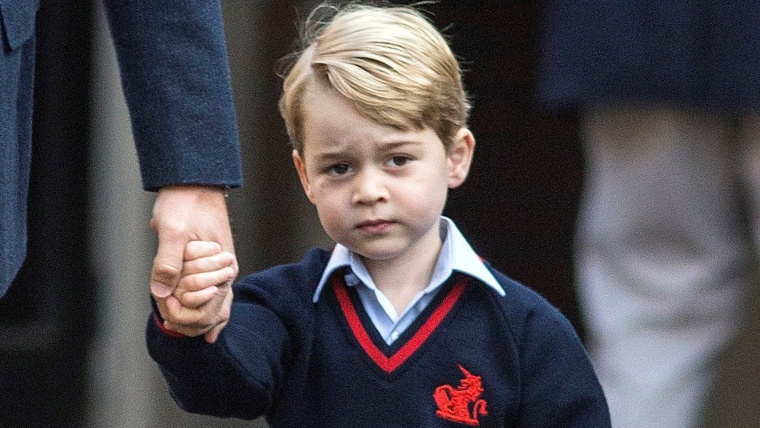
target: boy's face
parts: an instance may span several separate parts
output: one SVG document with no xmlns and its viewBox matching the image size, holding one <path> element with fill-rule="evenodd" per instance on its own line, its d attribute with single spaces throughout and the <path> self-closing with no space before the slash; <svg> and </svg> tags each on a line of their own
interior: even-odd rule
<svg viewBox="0 0 760 428">
<path fill-rule="evenodd" d="M 361 116 L 338 92 L 311 87 L 304 100 L 303 153 L 293 152 L 293 159 L 307 197 L 316 206 L 321 223 L 331 238 L 370 260 L 393 260 L 403 257 L 416 257 L 440 249 L 439 222 L 449 189 L 459 186 L 465 179 L 471 162 L 474 146 L 472 134 L 465 128 L 459 131 L 447 153 L 443 143 L 432 129 L 405 131 L 376 123 Z"/>
</svg>

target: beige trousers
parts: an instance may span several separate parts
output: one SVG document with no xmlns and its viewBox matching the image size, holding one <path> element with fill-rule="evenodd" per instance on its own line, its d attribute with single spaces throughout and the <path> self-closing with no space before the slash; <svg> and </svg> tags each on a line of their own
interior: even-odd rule
<svg viewBox="0 0 760 428">
<path fill-rule="evenodd" d="M 583 119 L 583 137 L 588 161 L 586 182 L 577 231 L 576 263 L 579 294 L 589 330 L 589 350 L 609 403 L 614 428 L 690 428 L 699 426 L 702 409 L 713 378 L 716 357 L 735 334 L 745 295 L 758 264 L 752 249 L 760 226 L 760 115 L 729 116 L 665 108 L 628 108 L 607 107 L 588 110 Z"/>
</svg>

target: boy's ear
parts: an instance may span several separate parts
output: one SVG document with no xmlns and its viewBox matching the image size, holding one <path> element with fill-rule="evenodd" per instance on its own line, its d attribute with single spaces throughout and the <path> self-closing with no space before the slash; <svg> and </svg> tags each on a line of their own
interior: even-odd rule
<svg viewBox="0 0 760 428">
<path fill-rule="evenodd" d="M 466 128 L 461 128 L 456 134 L 452 141 L 447 154 L 448 159 L 449 177 L 448 187 L 453 189 L 460 186 L 465 180 L 469 172 L 474 152 L 475 142 L 474 136 L 470 130 Z"/>
<path fill-rule="evenodd" d="M 294 164 L 298 173 L 301 184 L 308 199 L 313 203 L 314 203 L 313 195 L 310 189 L 310 185 L 306 171 L 306 167 L 304 162 L 300 156 L 299 152 L 295 148 L 292 152 L 292 156 Z"/>
</svg>

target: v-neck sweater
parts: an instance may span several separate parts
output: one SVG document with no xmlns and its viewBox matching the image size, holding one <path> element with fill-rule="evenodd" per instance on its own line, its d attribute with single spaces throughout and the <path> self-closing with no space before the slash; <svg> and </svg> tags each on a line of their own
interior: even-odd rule
<svg viewBox="0 0 760 428">
<path fill-rule="evenodd" d="M 174 400 L 187 411 L 225 417 L 252 419 L 264 415 L 270 427 L 479 427 L 610 427 L 605 398 L 581 342 L 567 319 L 542 297 L 487 265 L 506 293 L 502 296 L 472 277 L 455 272 L 416 320 L 391 346 L 386 344 L 370 321 L 354 289 L 344 286 L 342 270 L 336 271 L 317 303 L 311 298 L 331 253 L 314 248 L 298 263 L 274 267 L 242 278 L 234 287 L 235 295 L 230 320 L 215 344 L 208 344 L 201 338 L 185 338 L 167 334 L 152 318 L 147 325 L 148 350 L 165 376 Z"/>
<path fill-rule="evenodd" d="M 350 268 L 344 277 L 347 286 L 356 288 L 363 307 L 377 330 L 388 344 L 396 340 L 434 298 L 442 284 L 456 271 L 461 272 L 478 279 L 485 285 L 492 287 L 499 294 L 504 296 L 504 291 L 451 219 L 441 215 L 440 230 L 442 245 L 431 277 L 426 287 L 411 298 L 403 311 L 397 312 L 393 305 L 384 293 L 378 289 L 362 261 L 360 256 L 338 242 L 333 249 L 329 260 L 314 294 L 313 301 L 317 302 L 324 285 L 337 268 L 344 267 Z"/>
</svg>

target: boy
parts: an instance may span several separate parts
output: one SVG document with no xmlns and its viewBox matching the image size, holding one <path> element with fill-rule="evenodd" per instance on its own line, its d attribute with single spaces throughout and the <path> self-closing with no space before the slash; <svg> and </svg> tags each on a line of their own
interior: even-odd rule
<svg viewBox="0 0 760 428">
<path fill-rule="evenodd" d="M 203 320 L 225 315 L 231 293 L 221 285 L 232 276 L 230 256 L 212 242 L 193 242 L 187 246 L 183 277 L 172 305 L 163 305 L 148 325 L 148 350 L 162 369 L 175 400 L 187 411 L 244 418 L 265 416 L 271 427 L 610 427 L 605 399 L 583 348 L 567 320 L 539 296 L 481 261 L 451 220 L 441 216 L 449 189 L 460 186 L 469 172 L 475 141 L 466 124 L 469 107 L 462 85 L 459 66 L 443 37 L 415 10 L 402 7 L 374 7 L 353 4 L 337 10 L 330 18 L 312 18 L 304 48 L 285 78 L 280 106 L 293 147 L 292 158 L 307 197 L 316 206 L 322 226 L 337 243 L 332 251 L 312 249 L 300 263 L 275 267 L 243 278 L 236 285 L 229 322 L 214 344 L 176 334 L 201 335 Z"/>
</svg>

